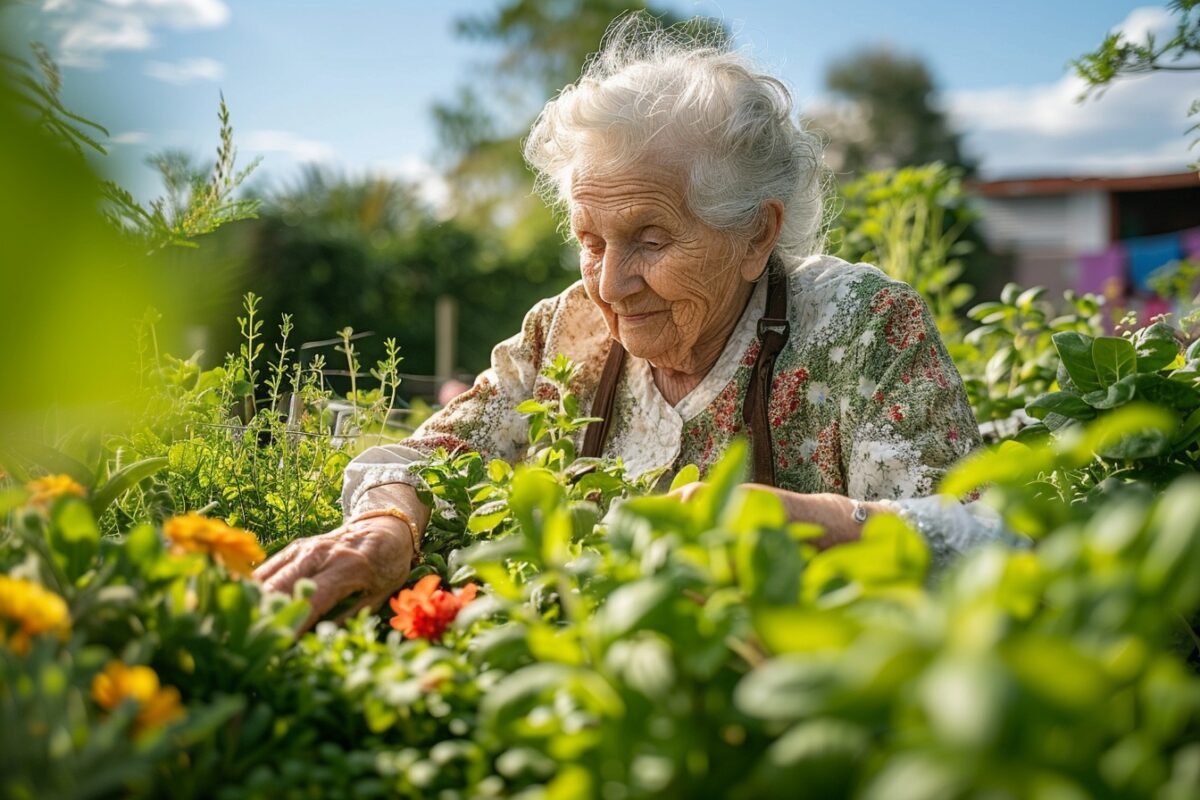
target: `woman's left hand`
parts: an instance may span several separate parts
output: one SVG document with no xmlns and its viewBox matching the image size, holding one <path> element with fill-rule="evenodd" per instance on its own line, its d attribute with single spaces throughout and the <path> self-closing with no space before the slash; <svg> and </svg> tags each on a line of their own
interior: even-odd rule
<svg viewBox="0 0 1200 800">
<path fill-rule="evenodd" d="M 852 501 L 845 496 L 831 493 L 803 494 L 780 489 L 763 484 L 745 483 L 742 488 L 769 492 L 779 497 L 783 504 L 790 522 L 815 524 L 824 529 L 825 533 L 811 543 L 821 550 L 840 544 L 859 540 L 863 526 L 853 518 L 854 507 Z M 701 482 L 692 482 L 670 493 L 685 502 L 689 501 L 705 484 Z M 864 502 L 868 514 L 883 512 L 887 509 L 879 504 Z"/>
</svg>

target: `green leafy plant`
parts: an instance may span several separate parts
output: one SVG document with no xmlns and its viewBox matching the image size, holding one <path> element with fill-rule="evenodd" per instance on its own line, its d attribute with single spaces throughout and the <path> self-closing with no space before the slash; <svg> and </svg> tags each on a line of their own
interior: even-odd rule
<svg viewBox="0 0 1200 800">
<path fill-rule="evenodd" d="M 169 246 L 195 248 L 195 239 L 232 222 L 255 218 L 262 201 L 252 198 L 238 198 L 233 195 L 261 162 L 261 157 L 240 170 L 236 167 L 236 153 L 230 114 L 222 94 L 219 103 L 220 141 L 216 159 L 210 168 L 196 167 L 188 154 L 178 151 L 165 151 L 151 156 L 148 163 L 159 172 L 166 194 L 144 207 L 125 189 L 110 180 L 102 185 L 109 205 L 105 214 L 114 225 L 136 237 L 152 252 Z"/>
<path fill-rule="evenodd" d="M 974 217 L 962 189 L 962 170 L 935 163 L 930 165 L 872 172 L 841 187 L 843 207 L 830 235 L 836 254 L 849 261 L 866 261 L 916 288 L 930 306 L 942 334 L 953 342 L 960 328 L 955 312 L 969 301 L 974 291 L 970 285 L 958 282 L 963 272 L 963 257 L 971 251 L 973 245 L 961 237 Z"/>
<path fill-rule="evenodd" d="M 998 300 L 978 304 L 968 311 L 968 317 L 980 324 L 965 335 L 953 354 L 979 421 L 1005 420 L 1036 397 L 1050 389 L 1056 379 L 1059 361 L 1051 339 L 1056 333 L 1069 332 L 1097 335 L 1102 332 L 1103 299 L 1092 295 L 1079 296 L 1070 291 L 1063 294 L 1062 311 L 1047 300 L 1045 289 L 1040 287 L 1024 289 L 1011 282 L 1004 287 Z"/>
<path fill-rule="evenodd" d="M 1029 413 L 1043 420 L 1045 428 L 1056 433 L 1093 419 L 1102 419 L 1131 404 L 1149 404 L 1174 422 L 1164 428 L 1149 427 L 1145 433 L 1096 447 L 1095 462 L 1085 476 L 1076 479 L 1072 485 L 1082 489 L 1109 477 L 1142 480 L 1161 486 L 1182 473 L 1200 471 L 1200 345 L 1194 344 L 1184 352 L 1178 331 L 1161 321 L 1122 336 L 1090 337 L 1080 333 L 1064 332 L 1053 335 L 1054 346 L 1060 356 L 1059 390 L 1042 395 L 1029 404 Z"/>
</svg>

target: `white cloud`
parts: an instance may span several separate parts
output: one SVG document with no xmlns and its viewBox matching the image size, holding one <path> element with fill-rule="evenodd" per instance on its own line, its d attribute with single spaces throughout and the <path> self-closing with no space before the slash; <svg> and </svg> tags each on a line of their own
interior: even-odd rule
<svg viewBox="0 0 1200 800">
<path fill-rule="evenodd" d="M 162 28 L 185 30 L 220 27 L 228 22 L 231 12 L 223 0 L 44 0 L 42 6 L 59 38 L 56 55 L 61 62 L 68 65 L 95 68 L 102 66 L 104 56 L 112 51 L 144 50 L 156 44 L 156 30 Z"/>
<path fill-rule="evenodd" d="M 1167 8 L 1158 6 L 1148 6 L 1135 9 L 1129 13 L 1125 20 L 1112 28 L 1112 33 L 1122 33 L 1127 40 L 1136 43 L 1143 43 L 1149 34 L 1154 34 L 1157 38 L 1174 31 L 1177 25 L 1177 20 Z"/>
<path fill-rule="evenodd" d="M 224 75 L 224 69 L 221 63 L 209 58 L 194 58 L 173 62 L 149 61 L 145 66 L 145 74 L 153 78 L 169 83 L 180 85 L 202 80 L 211 81 L 219 80 Z"/>
<path fill-rule="evenodd" d="M 301 162 L 327 162 L 335 160 L 337 154 L 330 145 L 324 142 L 305 138 L 293 132 L 278 130 L 255 130 L 239 135 L 238 140 L 239 150 L 263 154 L 270 153 L 282 154 Z"/>
<path fill-rule="evenodd" d="M 132 145 L 141 144 L 147 141 L 149 137 L 147 132 L 134 130 L 120 133 L 110 137 L 109 142 L 114 145 Z"/>
<path fill-rule="evenodd" d="M 368 173 L 398 179 L 414 185 L 418 198 L 429 206 L 439 212 L 447 210 L 450 202 L 450 189 L 445 179 L 431 164 L 416 156 L 411 155 L 396 159 L 374 162 L 367 167 Z"/>
<path fill-rule="evenodd" d="M 1078 101 L 1085 85 L 1072 74 L 1049 84 L 946 92 L 943 103 L 956 127 L 965 132 L 967 149 L 981 160 L 981 171 L 988 176 L 1040 173 L 1067 174 L 1152 171 L 1183 171 L 1189 162 L 1187 111 L 1199 93 L 1194 78 L 1186 73 L 1161 73 L 1117 81 L 1101 95 Z"/>
</svg>

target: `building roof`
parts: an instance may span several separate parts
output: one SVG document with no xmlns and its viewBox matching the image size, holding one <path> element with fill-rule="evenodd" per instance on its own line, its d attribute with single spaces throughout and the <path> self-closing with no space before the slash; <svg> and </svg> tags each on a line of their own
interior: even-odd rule
<svg viewBox="0 0 1200 800">
<path fill-rule="evenodd" d="M 1193 171 L 1160 175 L 1113 177 L 1044 177 L 967 182 L 967 190 L 973 194 L 986 197 L 1009 197 L 1068 194 L 1085 191 L 1123 192 L 1187 188 L 1200 188 L 1200 174 Z"/>
</svg>

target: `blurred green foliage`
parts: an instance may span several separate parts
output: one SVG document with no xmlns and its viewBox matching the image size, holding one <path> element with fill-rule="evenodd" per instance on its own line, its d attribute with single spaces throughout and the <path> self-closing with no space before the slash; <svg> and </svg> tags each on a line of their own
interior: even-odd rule
<svg viewBox="0 0 1200 800">
<path fill-rule="evenodd" d="M 413 578 L 435 571 L 451 584 L 482 580 L 485 588 L 441 641 L 404 640 L 364 611 L 343 630 L 327 622 L 291 645 L 291 632 L 307 612 L 303 584 L 295 597 L 263 596 L 254 582 L 235 580 L 203 555 L 178 555 L 147 524 L 104 540 L 85 501 L 64 496 L 39 509 L 19 487 L 1 491 L 0 569 L 45 586 L 67 602 L 69 635 L 40 635 L 24 654 L 0 643 L 0 675 L 17 691 L 0 692 L 0 777 L 6 795 L 72 797 L 170 793 L 185 797 L 589 797 L 1022 797 L 1189 798 L 1200 773 L 1200 680 L 1171 648 L 1181 622 L 1200 608 L 1200 490 L 1195 473 L 1177 477 L 1157 495 L 1134 482 L 1069 503 L 1038 488 L 1042 473 L 1073 467 L 1170 419 L 1157 407 L 1128 406 L 1062 440 L 1010 445 L 965 462 L 945 479 L 950 493 L 982 485 L 1018 531 L 1039 520 L 1034 551 L 995 546 L 975 552 L 931 587 L 924 539 L 895 516 L 875 516 L 858 542 L 818 553 L 809 542 L 820 530 L 788 523 L 775 496 L 742 487 L 746 448 L 735 447 L 691 502 L 645 494 L 648 483 L 626 481 L 621 464 L 576 458 L 569 434 L 581 424 L 565 381 L 558 401 L 525 404 L 531 424 L 529 463 L 515 466 L 469 454 L 433 460 L 428 484 L 455 512 L 434 516 L 425 562 Z M 182 693 L 186 716 L 145 733 L 135 729 L 136 702 L 109 713 L 88 690 L 103 664 L 114 658 L 147 666 Z M 572 366 L 563 360 L 546 375 L 569 382 Z M 0 605 L 0 627 L 13 624 L 12 603 Z"/>
<path fill-rule="evenodd" d="M 118 401 L 128 396 L 128 384 L 120 376 L 137 359 L 131 325 L 153 303 L 178 318 L 168 288 L 169 277 L 152 268 L 135 244 L 124 237 L 101 216 L 102 182 L 79 152 L 78 144 L 47 133 L 43 118 L 31 113 L 18 87 L 18 70 L 6 61 L 0 71 L 0 211 L 6 234 L 0 238 L 0 359 L 7 377 L 0 398 L 0 438 L 109 418 L 121 410 Z"/>
</svg>

